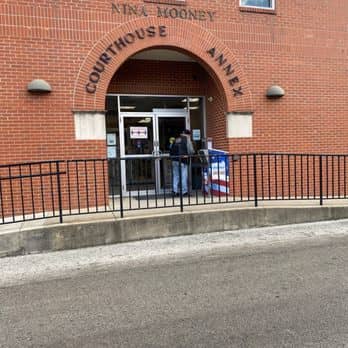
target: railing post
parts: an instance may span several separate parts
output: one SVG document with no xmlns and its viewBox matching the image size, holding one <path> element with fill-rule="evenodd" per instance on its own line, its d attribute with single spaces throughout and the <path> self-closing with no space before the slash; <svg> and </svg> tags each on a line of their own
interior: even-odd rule
<svg viewBox="0 0 348 348">
<path fill-rule="evenodd" d="M 123 204 L 123 195 L 122 178 L 122 172 L 121 167 L 122 169 L 121 161 L 122 161 L 120 157 L 119 159 L 115 159 L 119 162 L 118 170 L 119 168 L 119 178 L 120 194 L 119 192 L 120 200 L 120 217 L 122 218 L 124 217 Z"/>
<path fill-rule="evenodd" d="M 58 198 L 59 219 L 59 222 L 62 223 L 63 223 L 63 219 L 62 204 L 62 194 L 61 190 L 60 171 L 60 162 L 58 161 L 56 161 L 56 166 L 57 180 Z"/>
<path fill-rule="evenodd" d="M 183 212 L 183 200 L 182 183 L 182 158 L 183 157 L 179 156 L 179 186 L 180 202 L 180 211 Z"/>
<path fill-rule="evenodd" d="M 258 207 L 258 201 L 257 184 L 257 161 L 256 154 L 253 154 L 253 163 L 254 181 L 254 203 L 255 207 Z"/>
<path fill-rule="evenodd" d="M 323 171 L 322 164 L 322 155 L 320 155 L 319 158 L 319 172 L 320 188 L 320 204 L 322 207 L 323 203 L 323 176 L 322 169 Z"/>
</svg>

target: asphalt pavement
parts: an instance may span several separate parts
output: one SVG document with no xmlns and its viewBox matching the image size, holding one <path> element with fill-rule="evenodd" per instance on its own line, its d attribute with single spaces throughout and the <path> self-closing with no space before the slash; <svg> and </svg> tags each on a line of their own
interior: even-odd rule
<svg viewBox="0 0 348 348">
<path fill-rule="evenodd" d="M 0 259 L 0 347 L 348 347 L 348 220 L 296 225 L 170 238 L 37 255 Z"/>
</svg>

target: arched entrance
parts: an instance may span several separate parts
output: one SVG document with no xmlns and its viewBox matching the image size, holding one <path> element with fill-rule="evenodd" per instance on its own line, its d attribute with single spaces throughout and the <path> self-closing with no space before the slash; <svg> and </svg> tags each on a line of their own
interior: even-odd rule
<svg viewBox="0 0 348 348">
<path fill-rule="evenodd" d="M 185 23 L 185 31 L 177 24 L 170 21 L 147 18 L 133 21 L 112 31 L 96 44 L 87 57 L 81 69 L 75 85 L 74 98 L 74 109 L 91 113 L 107 110 L 107 150 L 109 158 L 133 156 L 143 157 L 135 167 L 133 161 L 122 161 L 122 187 L 127 192 L 133 184 L 138 193 L 143 183 L 147 191 L 150 183 L 157 192 L 171 180 L 165 174 L 171 170 L 165 167 L 164 161 L 152 163 L 148 162 L 149 157 L 168 152 L 169 139 L 178 135 L 181 129 L 192 128 L 197 138 L 196 148 L 206 147 L 208 136 L 216 136 L 216 142 L 227 146 L 225 113 L 231 111 L 248 111 L 252 109 L 249 89 L 243 72 L 231 51 L 204 29 L 191 23 Z M 159 59 L 159 52 L 168 54 L 167 59 Z M 195 127 L 190 126 L 195 121 Z M 140 133 L 134 137 L 135 132 Z M 197 107 L 197 112 L 192 111 Z"/>
<path fill-rule="evenodd" d="M 192 133 L 192 142 L 196 151 L 207 148 L 209 143 L 213 143 L 215 148 L 228 151 L 228 142 L 224 131 L 226 120 L 226 101 L 220 88 L 206 70 L 194 56 L 186 54 L 181 50 L 163 48 L 158 48 L 145 50 L 131 57 L 120 67 L 111 80 L 107 93 L 106 102 L 106 127 L 108 142 L 108 158 L 130 158 L 122 163 L 122 180 L 125 193 L 140 191 L 145 194 L 152 192 L 161 192 L 165 187 L 170 191 L 171 181 L 171 163 L 169 159 L 170 143 L 185 129 L 190 129 Z M 201 181 L 201 167 L 199 161 L 192 161 L 192 177 L 190 181 L 193 189 L 199 189 Z M 155 155 L 162 157 L 153 163 L 150 158 Z"/>
<path fill-rule="evenodd" d="M 111 81 L 106 98 L 106 125 L 107 137 L 111 140 L 107 147 L 110 158 L 130 158 L 123 166 L 122 172 L 125 191 L 142 191 L 152 189 L 161 192 L 165 186 L 170 189 L 171 182 L 170 175 L 171 171 L 169 157 L 171 142 L 181 134 L 183 130 L 188 129 L 192 130 L 192 141 L 196 150 L 207 147 L 207 140 L 206 95 L 215 88 L 215 83 L 200 64 L 190 56 L 186 55 L 181 52 L 161 48 L 146 50 L 128 59 L 115 74 Z M 197 187 L 199 181 L 198 174 L 193 175 L 193 187 Z M 162 157 L 153 164 L 151 159 L 153 155 Z M 224 105 L 223 98 L 220 104 Z"/>
</svg>

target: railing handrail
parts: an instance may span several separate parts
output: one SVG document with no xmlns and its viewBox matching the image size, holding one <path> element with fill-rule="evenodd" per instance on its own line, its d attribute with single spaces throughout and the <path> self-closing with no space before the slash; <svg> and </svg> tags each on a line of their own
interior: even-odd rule
<svg viewBox="0 0 348 348">
<path fill-rule="evenodd" d="M 322 205 L 324 200 L 348 198 L 348 154 L 289 153 L 277 152 L 249 152 L 235 153 L 201 153 L 190 155 L 150 154 L 145 157 L 141 155 L 129 155 L 113 159 L 103 158 L 68 159 L 4 164 L 0 165 L 0 224 L 50 217 L 59 217 L 61 222 L 66 215 L 119 211 L 122 218 L 125 211 L 139 209 L 178 207 L 182 212 L 187 205 L 245 202 L 253 202 L 256 207 L 261 201 L 274 200 L 315 199 Z M 128 171 L 139 171 L 140 175 L 137 182 L 131 175 L 123 184 L 121 172 L 124 168 Z M 174 189 L 174 166 L 178 170 L 177 179 L 179 183 L 177 199 L 171 194 Z M 153 173 L 155 167 L 162 170 L 160 178 L 163 189 L 159 191 L 158 180 L 155 184 Z M 182 183 L 186 180 L 195 196 L 184 198 L 185 190 Z M 198 174 L 186 179 L 188 168 Z M 146 204 L 141 203 L 141 193 L 145 193 L 144 200 Z M 150 200 L 155 201 L 155 206 L 151 206 Z M 188 157 L 193 161 L 183 161 Z M 196 187 L 192 189 L 194 178 Z"/>
<path fill-rule="evenodd" d="M 265 155 L 275 156 L 275 155 L 279 156 L 283 155 L 284 156 L 318 156 L 316 157 L 323 156 L 334 156 L 338 157 L 339 156 L 344 156 L 348 157 L 348 153 L 346 154 L 332 154 L 304 153 L 294 153 L 270 152 L 238 152 L 234 153 L 230 153 L 226 154 L 227 156 L 240 155 L 246 156 L 245 155 L 251 156 L 256 155 L 256 156 Z M 224 156 L 224 154 L 222 154 L 218 156 Z"/>
<path fill-rule="evenodd" d="M 0 181 L 11 180 L 28 178 L 41 177 L 49 176 L 62 175 L 66 174 L 66 172 L 65 171 L 62 171 L 58 172 L 53 172 L 37 174 L 20 175 L 3 177 L 0 176 Z"/>
<path fill-rule="evenodd" d="M 25 166 L 35 165 L 55 163 L 59 162 L 61 163 L 66 161 L 64 160 L 47 160 L 49 161 L 44 161 L 26 162 L 14 163 L 6 164 L 2 164 L 1 163 L 0 168 L 3 168 Z"/>
<path fill-rule="evenodd" d="M 67 162 L 65 163 L 74 162 L 81 162 L 98 161 L 104 161 L 109 159 L 105 157 L 103 158 L 87 158 L 83 159 L 81 158 L 75 159 L 71 159 L 63 160 L 60 162 Z"/>
</svg>

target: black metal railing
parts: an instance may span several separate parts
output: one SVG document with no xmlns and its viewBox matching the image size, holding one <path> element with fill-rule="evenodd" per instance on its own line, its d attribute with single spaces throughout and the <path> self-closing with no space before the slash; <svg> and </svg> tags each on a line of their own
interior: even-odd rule
<svg viewBox="0 0 348 348">
<path fill-rule="evenodd" d="M 62 222 L 64 216 L 111 212 L 118 212 L 122 218 L 125 212 L 135 210 L 169 208 L 177 208 L 182 212 L 186 206 L 229 203 L 252 202 L 256 206 L 262 201 L 291 200 L 317 200 L 321 206 L 325 200 L 336 199 L 347 199 L 347 155 L 280 154 L 276 153 L 242 154 L 214 154 L 174 157 L 165 156 L 141 157 L 136 156 L 118 159 L 88 159 L 61 161 L 49 161 L 4 165 L 0 165 L 0 224 L 56 217 Z"/>
<path fill-rule="evenodd" d="M 0 223 L 11 223 L 19 221 L 33 220 L 54 217 L 59 217 L 61 223 L 63 214 L 62 207 L 62 199 L 61 176 L 67 174 L 61 168 L 62 161 L 43 161 L 39 162 L 35 162 L 18 164 L 0 165 Z"/>
</svg>

